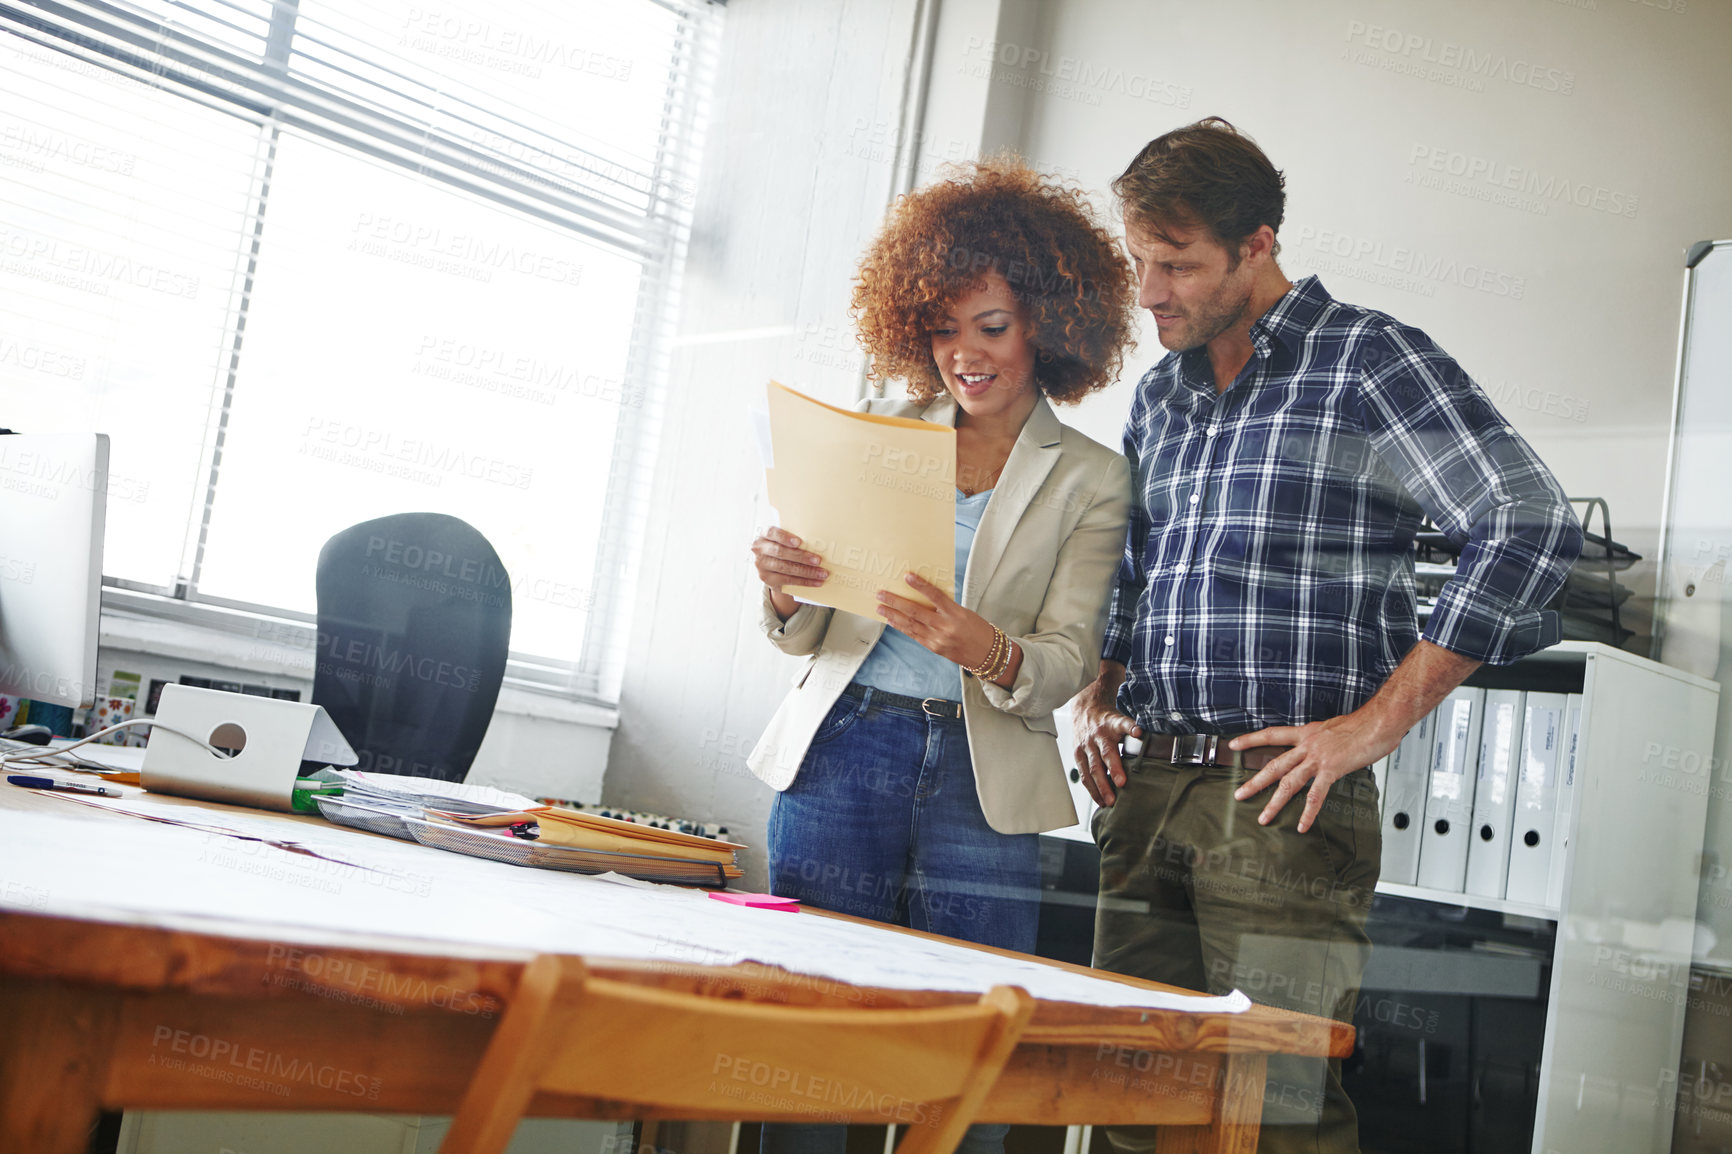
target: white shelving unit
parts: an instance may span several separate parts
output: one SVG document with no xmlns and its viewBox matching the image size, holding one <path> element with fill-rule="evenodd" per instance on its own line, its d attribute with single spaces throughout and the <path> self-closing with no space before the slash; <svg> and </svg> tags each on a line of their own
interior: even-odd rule
<svg viewBox="0 0 1732 1154">
<path fill-rule="evenodd" d="M 1486 910 L 1503 914 L 1556 921 L 1559 915 L 1554 908 L 1513 901 L 1439 890 L 1424 887 L 1394 883 L 1380 882 L 1375 889 L 1378 893 L 1454 906 Z"/>
<path fill-rule="evenodd" d="M 1719 687 L 1716 683 L 1598 643 L 1566 642 L 1505 668 L 1483 667 L 1468 684 L 1583 694 L 1582 721 L 1561 909 L 1380 882 L 1377 892 L 1450 906 L 1556 922 L 1532 1151 L 1555 1151 L 1667 1151 L 1670 1147 L 1679 1053 L 1687 1001 Z"/>
<path fill-rule="evenodd" d="M 1600 643 L 1567 641 L 1507 667 L 1481 667 L 1469 685 L 1583 694 L 1583 716 L 1561 909 L 1387 882 L 1377 885 L 1378 894 L 1555 923 L 1555 932 L 1532 1148 L 1534 1154 L 1562 1151 L 1668 1151 L 1670 1146 L 1679 1053 L 1688 994 L 1719 684 Z M 1487 959 L 1475 957 L 1472 967 L 1449 966 L 1448 988 L 1430 992 L 1474 993 Z M 1091 842 L 1086 821 L 1057 835 Z M 1080 786 L 1073 786 L 1083 816 L 1093 810 Z M 1515 987 L 1506 982 L 1488 995 L 1506 994 Z M 1065 727 L 1060 748 L 1073 748 Z"/>
</svg>

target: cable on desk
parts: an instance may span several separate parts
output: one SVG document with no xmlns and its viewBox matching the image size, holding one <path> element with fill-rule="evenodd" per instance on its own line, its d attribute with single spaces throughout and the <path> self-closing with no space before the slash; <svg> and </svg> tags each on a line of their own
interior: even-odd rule
<svg viewBox="0 0 1732 1154">
<path fill-rule="evenodd" d="M 153 726 L 192 742 L 219 758 L 226 759 L 234 756 L 230 752 L 219 749 L 202 739 L 180 730 L 149 719 L 130 719 L 108 727 L 66 746 L 55 748 L 28 746 L 22 749 L 0 751 L 0 771 L 18 765 L 33 765 L 42 767 L 68 769 L 78 767 L 69 761 L 57 760 L 80 746 L 96 741 L 105 736 L 134 726 Z"/>
</svg>

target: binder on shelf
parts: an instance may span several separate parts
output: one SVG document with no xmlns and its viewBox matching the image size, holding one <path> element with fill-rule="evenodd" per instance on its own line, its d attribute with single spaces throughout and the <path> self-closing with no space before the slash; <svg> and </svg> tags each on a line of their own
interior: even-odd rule
<svg viewBox="0 0 1732 1154">
<path fill-rule="evenodd" d="M 1420 836 L 1431 757 L 1435 714 L 1428 714 L 1412 727 L 1389 757 L 1386 773 L 1387 796 L 1382 807 L 1382 857 L 1381 880 L 1397 884 L 1412 885 L 1416 883 L 1421 849 Z"/>
<path fill-rule="evenodd" d="M 1519 758 L 1524 716 L 1524 692 L 1517 690 L 1487 690 L 1485 699 L 1471 832 L 1464 893 L 1500 899 L 1505 896 L 1515 788 L 1519 775 Z"/>
<path fill-rule="evenodd" d="M 1378 797 L 1380 815 L 1387 789 L 1387 775 L 1389 763 L 1394 754 L 1376 760 L 1371 767 Z"/>
<path fill-rule="evenodd" d="M 1557 819 L 1559 774 L 1567 768 L 1563 752 L 1568 697 L 1564 694 L 1532 692 L 1526 695 L 1520 762 L 1521 769 L 1515 792 L 1509 863 L 1505 893 L 1506 899 L 1538 906 L 1547 905 Z"/>
<path fill-rule="evenodd" d="M 1561 910 L 1566 861 L 1570 850 L 1571 834 L 1570 827 L 1580 747 L 1582 694 L 1569 694 L 1566 701 L 1560 755 L 1559 781 L 1554 832 L 1552 842 L 1552 856 L 1548 869 L 1546 905 Z"/>
<path fill-rule="evenodd" d="M 1418 881 L 1419 886 L 1450 892 L 1462 892 L 1465 879 L 1485 696 L 1485 689 L 1464 687 L 1454 690 L 1434 711 L 1437 718 L 1434 728 L 1432 761 L 1422 829 Z"/>
</svg>

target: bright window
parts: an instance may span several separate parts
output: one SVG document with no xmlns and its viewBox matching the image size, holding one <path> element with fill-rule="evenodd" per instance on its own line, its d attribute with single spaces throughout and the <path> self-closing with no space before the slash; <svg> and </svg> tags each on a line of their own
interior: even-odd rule
<svg viewBox="0 0 1732 1154">
<path fill-rule="evenodd" d="M 472 5 L 154 1 L 111 7 L 55 6 L 29 21 L 0 16 L 0 423 L 21 431 L 100 430 L 113 440 L 105 574 L 120 589 L 175 601 L 182 619 L 202 606 L 310 618 L 318 548 L 342 527 L 391 512 L 440 511 L 473 523 L 497 549 L 514 583 L 513 676 L 591 698 L 613 695 L 622 619 L 615 601 L 596 595 L 634 567 L 635 543 L 617 529 L 648 464 L 663 348 L 695 184 L 703 50 L 713 36 L 713 12 L 702 0 Z"/>
</svg>

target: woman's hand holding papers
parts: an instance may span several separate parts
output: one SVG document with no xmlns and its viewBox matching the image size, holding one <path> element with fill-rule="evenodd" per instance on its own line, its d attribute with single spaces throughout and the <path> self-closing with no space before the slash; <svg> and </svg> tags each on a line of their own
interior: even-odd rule
<svg viewBox="0 0 1732 1154">
<path fill-rule="evenodd" d="M 959 605 L 943 589 L 913 573 L 904 575 L 909 585 L 932 601 L 932 607 L 882 591 L 878 594 L 879 614 L 891 625 L 934 653 L 967 669 L 979 667 L 988 657 L 993 648 L 996 631 L 992 623 L 973 611 Z M 1012 650 L 1009 663 L 994 683 L 1007 687 L 1013 684 L 1022 659 L 1021 647 L 1009 641 Z"/>
<path fill-rule="evenodd" d="M 993 651 L 996 631 L 994 625 L 973 611 L 960 606 L 946 591 L 911 572 L 904 577 L 911 587 L 931 600 L 931 606 L 886 592 L 878 593 L 879 613 L 886 622 L 936 654 L 967 669 L 979 667 Z M 783 529 L 770 526 L 751 545 L 756 573 L 770 591 L 771 601 L 783 622 L 796 613 L 799 603 L 786 588 L 820 586 L 828 577 L 820 555 L 801 549 L 801 539 Z M 1021 647 L 1010 641 L 1010 662 L 994 683 L 1007 687 L 1013 684 L 1022 659 Z"/>
<path fill-rule="evenodd" d="M 822 566 L 822 558 L 817 554 L 801 549 L 802 540 L 780 528 L 770 526 L 752 544 L 751 548 L 758 577 L 771 592 L 771 600 L 781 618 L 785 621 L 798 609 L 798 600 L 783 590 L 788 586 L 812 587 L 821 585 L 830 576 Z"/>
</svg>

